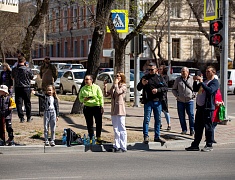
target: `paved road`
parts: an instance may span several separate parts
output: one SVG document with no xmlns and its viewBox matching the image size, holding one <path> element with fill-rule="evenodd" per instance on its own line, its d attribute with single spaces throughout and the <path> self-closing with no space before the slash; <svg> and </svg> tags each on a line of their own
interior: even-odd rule
<svg viewBox="0 0 235 180">
<path fill-rule="evenodd" d="M 170 150 L 135 151 L 129 151 L 126 153 L 91 153 L 93 152 L 83 153 L 79 152 L 58 154 L 54 153 L 44 153 L 21 155 L 23 154 L 7 155 L 0 155 L 1 162 L 0 165 L 0 169 L 1 179 L 10 180 L 20 180 L 55 179 L 87 179 L 103 180 L 107 179 L 114 180 L 124 179 L 129 180 L 149 179 L 190 180 L 200 179 L 213 180 L 231 180 L 235 179 L 235 173 L 234 169 L 235 163 L 235 144 L 232 145 L 218 146 L 211 152 L 187 152 L 181 149 L 174 148 Z"/>
</svg>

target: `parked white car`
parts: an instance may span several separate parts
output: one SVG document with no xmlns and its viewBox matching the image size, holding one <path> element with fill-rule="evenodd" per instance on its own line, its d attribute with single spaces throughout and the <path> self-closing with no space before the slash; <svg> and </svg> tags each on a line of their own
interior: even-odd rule
<svg viewBox="0 0 235 180">
<path fill-rule="evenodd" d="M 228 72 L 227 77 L 228 78 L 227 83 L 227 92 L 230 93 L 230 92 L 234 94 L 235 94 L 235 69 L 228 69 L 227 72 Z M 221 82 L 220 73 L 218 70 L 217 72 L 219 83 Z"/>
<path fill-rule="evenodd" d="M 37 87 L 36 82 L 38 75 L 39 77 L 40 70 L 36 69 L 31 69 L 32 72 L 34 76 L 32 80 L 30 82 L 32 88 L 33 88 Z"/>
<path fill-rule="evenodd" d="M 107 89 L 110 89 L 112 86 L 113 85 L 114 73 L 115 72 L 112 71 L 108 72 L 104 72 L 98 75 L 96 80 L 96 84 L 100 86 L 103 91 L 104 85 L 104 81 L 107 81 Z M 134 96 L 134 74 L 130 73 L 130 98 L 132 98 L 133 100 Z"/>
<path fill-rule="evenodd" d="M 73 94 L 77 94 L 84 79 L 85 74 L 87 69 L 75 69 L 73 70 L 69 70 L 64 72 L 64 73 L 60 79 L 60 93 L 62 94 L 66 94 L 67 92 L 71 92 Z"/>
<path fill-rule="evenodd" d="M 60 92 L 60 79 L 64 72 L 65 71 L 59 70 L 58 71 L 58 76 L 55 82 L 54 83 L 54 87 L 55 85 L 56 92 Z M 35 80 L 35 84 L 34 88 L 37 90 L 42 88 L 42 80 L 40 76 L 39 71 Z"/>
<path fill-rule="evenodd" d="M 62 70 L 66 70 L 79 69 L 84 69 L 84 66 L 81 64 L 66 64 L 62 66 L 61 69 Z"/>
<path fill-rule="evenodd" d="M 66 63 L 58 63 L 52 62 L 54 63 L 50 63 L 53 64 L 57 69 L 57 70 L 61 69 L 65 64 L 66 66 Z"/>
</svg>

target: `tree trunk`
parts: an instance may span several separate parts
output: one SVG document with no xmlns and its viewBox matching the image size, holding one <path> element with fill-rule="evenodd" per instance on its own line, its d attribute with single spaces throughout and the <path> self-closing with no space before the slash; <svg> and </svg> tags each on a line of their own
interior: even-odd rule
<svg viewBox="0 0 235 180">
<path fill-rule="evenodd" d="M 0 52 L 2 56 L 2 63 L 6 63 L 4 50 L 3 46 L 3 42 L 1 42 L 0 45 Z"/>
<path fill-rule="evenodd" d="M 104 39 L 106 32 L 106 28 L 109 16 L 110 16 L 111 8 L 115 0 L 100 0 L 97 2 L 96 19 L 96 23 L 92 39 L 92 43 L 88 57 L 88 66 L 87 70 L 86 75 L 93 75 L 94 81 L 95 81 L 98 71 L 98 69 L 100 65 L 100 55 L 102 51 Z M 71 113 L 74 114 L 82 113 L 82 104 L 77 97 L 74 103 L 72 108 Z M 84 80 L 80 88 L 80 89 L 85 85 Z"/>
<path fill-rule="evenodd" d="M 24 39 L 22 43 L 23 47 L 22 46 L 22 51 L 25 55 L 26 60 L 29 61 L 31 67 L 32 65 L 32 59 L 30 55 L 31 53 L 31 48 L 34 37 L 35 36 L 38 29 L 41 24 L 42 21 L 44 16 L 47 14 L 49 5 L 49 0 L 43 0 L 42 4 L 41 1 L 42 0 L 37 0 L 37 11 L 35 16 L 27 28 L 27 31 Z"/>
</svg>

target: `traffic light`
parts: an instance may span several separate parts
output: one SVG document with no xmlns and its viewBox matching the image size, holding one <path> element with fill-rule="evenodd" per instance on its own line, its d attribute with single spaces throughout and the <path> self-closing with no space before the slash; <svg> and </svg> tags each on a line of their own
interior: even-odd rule
<svg viewBox="0 0 235 180">
<path fill-rule="evenodd" d="M 215 19 L 217 20 L 210 21 L 210 45 L 212 45 L 216 47 L 219 47 L 220 46 L 222 41 L 223 41 L 223 36 L 221 35 L 222 33 L 223 25 L 223 21 L 219 19 Z"/>
</svg>

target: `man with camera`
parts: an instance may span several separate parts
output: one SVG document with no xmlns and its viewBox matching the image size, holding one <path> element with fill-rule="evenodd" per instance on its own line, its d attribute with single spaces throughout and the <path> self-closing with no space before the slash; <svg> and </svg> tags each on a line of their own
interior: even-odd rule
<svg viewBox="0 0 235 180">
<path fill-rule="evenodd" d="M 154 134 L 155 132 L 154 138 L 154 142 L 160 142 L 163 146 L 165 142 L 164 140 L 160 138 L 160 134 L 161 116 L 162 107 L 161 102 L 163 98 L 163 92 L 167 91 L 169 89 L 168 88 L 164 80 L 161 76 L 157 74 L 157 70 L 156 65 L 155 63 L 150 63 L 148 66 L 148 71 L 149 73 L 142 77 L 140 81 L 137 86 L 137 90 L 140 91 L 143 89 L 143 97 L 142 102 L 144 105 L 144 114 L 143 129 L 144 143 L 148 145 L 149 139 L 148 130 L 151 117 L 151 113 L 153 109 L 155 122 L 154 125 Z"/>
<path fill-rule="evenodd" d="M 212 121 L 213 113 L 215 109 L 215 96 L 217 91 L 219 87 L 219 83 L 217 79 L 215 77 L 216 71 L 214 67 L 210 66 L 208 66 L 206 70 L 206 78 L 207 78 L 203 83 L 203 78 L 197 74 L 193 77 L 194 81 L 193 86 L 193 90 L 199 93 L 197 93 L 196 104 L 196 110 L 197 108 L 195 119 L 195 135 L 194 140 L 191 145 L 191 146 L 184 149 L 187 151 L 199 151 L 199 145 L 201 141 L 203 133 L 204 127 L 205 129 L 206 143 L 205 147 L 200 151 L 204 152 L 208 152 L 213 150 L 213 130 L 214 132 Z"/>
</svg>

